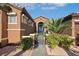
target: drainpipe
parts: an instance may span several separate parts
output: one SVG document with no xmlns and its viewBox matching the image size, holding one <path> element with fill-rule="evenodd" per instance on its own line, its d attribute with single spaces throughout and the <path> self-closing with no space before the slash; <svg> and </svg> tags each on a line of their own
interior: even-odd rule
<svg viewBox="0 0 79 59">
<path fill-rule="evenodd" d="M 38 23 L 36 23 L 36 31 L 38 34 Z"/>
<path fill-rule="evenodd" d="M 72 38 L 74 42 L 73 43 L 74 47 L 76 45 L 75 42 L 76 37 L 75 36 L 75 24 L 74 20 L 76 19 L 72 19 Z"/>
</svg>

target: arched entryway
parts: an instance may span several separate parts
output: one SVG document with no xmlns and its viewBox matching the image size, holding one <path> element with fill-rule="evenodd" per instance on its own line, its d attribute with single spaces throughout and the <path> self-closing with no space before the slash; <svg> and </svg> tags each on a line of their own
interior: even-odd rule
<svg viewBox="0 0 79 59">
<path fill-rule="evenodd" d="M 43 33 L 44 31 L 44 23 L 43 22 L 39 22 L 38 25 L 38 33 Z"/>
<path fill-rule="evenodd" d="M 46 18 L 41 16 L 36 18 L 34 19 L 36 20 L 34 20 L 36 24 L 36 31 L 37 33 L 41 32 L 45 32 L 45 29 L 44 24 L 47 24 L 49 22 L 48 18 Z"/>
</svg>

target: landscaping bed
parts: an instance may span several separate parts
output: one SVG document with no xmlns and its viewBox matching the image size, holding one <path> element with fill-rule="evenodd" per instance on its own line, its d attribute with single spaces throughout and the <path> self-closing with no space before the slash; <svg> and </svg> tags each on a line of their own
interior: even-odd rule
<svg viewBox="0 0 79 59">
<path fill-rule="evenodd" d="M 66 55 L 67 56 L 68 55 L 66 51 L 64 50 L 66 49 L 70 49 L 72 45 L 73 40 L 69 37 L 71 36 L 65 35 L 54 33 L 50 34 L 46 37 L 48 44 L 47 42 L 46 48 L 48 52 L 49 55 L 54 55 L 58 56 L 56 55 L 61 56 L 59 55 L 65 56 Z"/>
</svg>

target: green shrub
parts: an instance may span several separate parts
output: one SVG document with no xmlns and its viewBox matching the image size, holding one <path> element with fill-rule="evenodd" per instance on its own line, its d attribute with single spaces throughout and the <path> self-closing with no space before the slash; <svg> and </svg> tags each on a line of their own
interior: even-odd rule
<svg viewBox="0 0 79 59">
<path fill-rule="evenodd" d="M 51 48 L 55 48 L 58 44 L 57 35 L 55 34 L 51 34 L 49 35 L 48 35 L 47 39 L 49 44 Z"/>
<path fill-rule="evenodd" d="M 19 46 L 23 49 L 21 50 L 25 50 L 31 48 L 32 44 L 32 42 L 33 42 L 31 38 L 23 38 L 21 42 L 21 46 Z"/>
<path fill-rule="evenodd" d="M 64 35 L 58 34 L 53 33 L 53 34 L 48 35 L 47 39 L 49 44 L 51 48 L 55 48 L 58 44 L 59 45 L 62 47 L 66 48 L 70 48 L 71 45 L 73 41 L 68 35 Z"/>
<path fill-rule="evenodd" d="M 68 35 L 60 35 L 59 39 L 60 37 L 60 41 L 59 42 L 62 47 L 66 48 L 70 48 L 71 45 L 73 41 Z"/>
<path fill-rule="evenodd" d="M 76 45 L 79 46 L 79 34 L 78 32 L 76 39 Z"/>
</svg>

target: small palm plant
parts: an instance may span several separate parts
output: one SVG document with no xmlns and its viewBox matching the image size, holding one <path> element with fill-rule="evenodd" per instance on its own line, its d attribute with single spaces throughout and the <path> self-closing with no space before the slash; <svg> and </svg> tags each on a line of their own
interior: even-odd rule
<svg viewBox="0 0 79 59">
<path fill-rule="evenodd" d="M 61 33 L 67 26 L 68 28 L 67 22 L 63 22 L 63 21 L 62 17 L 61 19 L 55 19 L 57 20 L 53 19 L 49 21 L 51 22 L 48 24 L 48 29 L 53 32 L 56 33 Z"/>
</svg>

